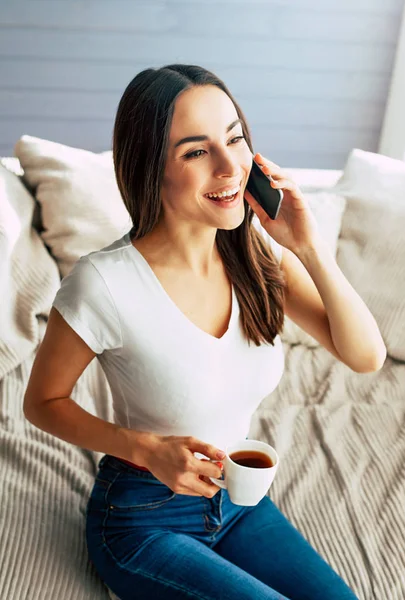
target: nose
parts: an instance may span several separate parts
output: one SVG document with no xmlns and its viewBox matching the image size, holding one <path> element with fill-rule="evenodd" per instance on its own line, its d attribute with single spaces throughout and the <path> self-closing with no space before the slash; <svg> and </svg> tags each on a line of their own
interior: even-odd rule
<svg viewBox="0 0 405 600">
<path fill-rule="evenodd" d="M 237 177 L 241 170 L 239 162 L 235 153 L 232 153 L 227 147 L 218 152 L 215 162 L 215 176 L 222 178 L 233 178 Z"/>
</svg>

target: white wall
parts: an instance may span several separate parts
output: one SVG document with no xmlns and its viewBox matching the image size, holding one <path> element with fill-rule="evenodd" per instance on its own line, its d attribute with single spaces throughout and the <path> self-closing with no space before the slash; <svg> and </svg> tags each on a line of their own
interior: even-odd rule
<svg viewBox="0 0 405 600">
<path fill-rule="evenodd" d="M 388 96 L 388 100 L 383 125 L 379 148 L 379 153 L 405 161 L 405 8 L 403 9 L 402 22 L 399 38 L 391 83 Z"/>
<path fill-rule="evenodd" d="M 291 167 L 341 168 L 351 147 L 377 151 L 397 41 L 403 0 L 169 0 L 165 2 L 140 0 L 36 0 L 14 1 L 0 0 L 0 155 L 8 155 L 19 136 L 25 133 L 97 151 L 110 148 L 113 120 L 117 104 L 126 85 L 138 71 L 146 67 L 181 62 L 200 64 L 214 71 L 225 80 L 246 113 L 252 129 L 255 148 L 276 162 Z"/>
</svg>

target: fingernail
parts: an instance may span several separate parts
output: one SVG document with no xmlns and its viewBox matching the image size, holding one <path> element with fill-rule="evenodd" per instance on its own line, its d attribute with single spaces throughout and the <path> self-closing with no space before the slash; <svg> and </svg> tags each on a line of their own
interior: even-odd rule
<svg viewBox="0 0 405 600">
<path fill-rule="evenodd" d="M 223 465 L 220 461 L 219 463 L 217 463 L 220 469 L 223 470 Z"/>
<path fill-rule="evenodd" d="M 222 451 L 218 451 L 216 455 L 217 457 L 221 459 L 225 457 L 225 453 Z"/>
</svg>

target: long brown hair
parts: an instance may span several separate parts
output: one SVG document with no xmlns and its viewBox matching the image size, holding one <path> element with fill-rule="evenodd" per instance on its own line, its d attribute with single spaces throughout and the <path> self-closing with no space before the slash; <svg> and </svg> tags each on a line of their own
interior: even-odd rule
<svg viewBox="0 0 405 600">
<path fill-rule="evenodd" d="M 174 64 L 156 69 L 150 68 L 142 71 L 128 84 L 119 103 L 113 131 L 113 155 L 116 178 L 123 200 L 132 220 L 131 239 L 139 239 L 151 231 L 157 223 L 162 209 L 160 190 L 164 172 L 169 136 L 176 98 L 185 90 L 197 85 L 214 85 L 226 93 L 233 103 L 242 124 L 243 134 L 250 149 L 253 153 L 250 133 L 242 111 L 223 82 L 211 72 L 199 66 Z M 246 338 L 257 346 L 264 342 L 274 345 L 274 338 L 282 330 L 284 319 L 284 294 L 285 282 L 280 268 L 268 244 L 252 223 L 254 212 L 245 199 L 245 216 L 243 222 L 233 230 L 217 230 L 216 243 L 228 276 L 233 284 L 240 307 L 241 323 Z"/>
</svg>

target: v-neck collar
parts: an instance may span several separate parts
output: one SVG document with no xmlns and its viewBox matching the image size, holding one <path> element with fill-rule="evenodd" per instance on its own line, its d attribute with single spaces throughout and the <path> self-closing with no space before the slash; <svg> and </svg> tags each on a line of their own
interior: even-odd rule
<svg viewBox="0 0 405 600">
<path fill-rule="evenodd" d="M 201 335 L 211 339 L 216 343 L 224 342 L 229 336 L 236 316 L 237 299 L 233 284 L 231 282 L 232 299 L 231 314 L 228 327 L 224 334 L 219 338 L 203 330 L 190 320 L 180 309 L 167 292 L 163 286 L 150 265 L 143 255 L 132 243 L 130 237 L 129 231 L 124 237 L 125 240 L 131 248 L 130 248 L 132 255 L 138 259 L 144 266 L 147 272 L 149 273 L 157 288 L 177 315 L 187 324 L 194 329 Z"/>
</svg>

